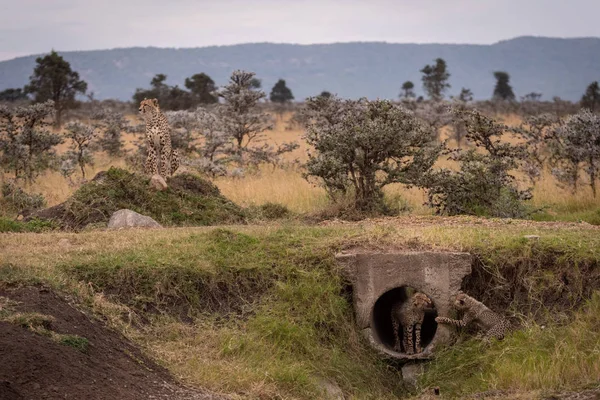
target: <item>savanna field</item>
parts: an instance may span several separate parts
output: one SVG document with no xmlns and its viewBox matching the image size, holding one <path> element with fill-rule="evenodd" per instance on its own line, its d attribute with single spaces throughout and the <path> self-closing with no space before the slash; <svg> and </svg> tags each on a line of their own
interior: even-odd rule
<svg viewBox="0 0 600 400">
<path fill-rule="evenodd" d="M 274 146 L 296 141 L 298 148 L 282 154 L 277 163 L 263 163 L 240 174 L 212 177 L 184 164 L 168 182 L 169 190 L 156 194 L 148 189 L 148 178 L 133 168 L 124 155 L 112 157 L 105 152 L 96 152 L 93 165 L 85 165 L 86 183 L 78 171 L 68 179 L 58 171 L 46 171 L 31 184 L 21 185 L 27 193 L 41 193 L 49 207 L 66 203 L 64 217 L 70 228 L 36 219 L 25 221 L 6 208 L 0 224 L 0 299 L 10 298 L 11 291 L 30 286 L 55 292 L 94 321 L 141 349 L 139 364 L 164 369 L 176 379 L 168 384 L 188 388 L 164 398 L 303 399 L 491 398 L 502 399 L 566 398 L 575 392 L 593 399 L 600 387 L 600 195 L 595 197 L 584 175 L 576 192 L 545 168 L 533 185 L 531 200 L 523 200 L 524 218 L 503 218 L 487 215 L 435 215 L 424 189 L 394 182 L 383 189 L 387 213 L 344 213 L 348 198 L 333 202 L 317 178 L 306 179 L 303 165 L 314 151 L 306 141 L 304 128 L 292 120 L 294 112 L 273 113 L 274 128 L 264 132 L 264 143 Z M 462 289 L 512 321 L 518 328 L 503 340 L 485 344 L 466 331 L 458 331 L 452 345 L 438 350 L 413 388 L 403 384 L 399 362 L 383 358 L 371 348 L 355 325 L 351 288 L 335 259 L 335 253 L 352 248 L 417 251 L 421 250 L 470 252 L 473 256 L 471 275 L 463 281 Z M 0 320 L 76 353 L 86 364 L 94 355 L 95 337 L 59 323 L 61 316 L 49 317 L 55 310 L 3 302 L 0 306 Z M 128 203 L 167 227 L 155 230 L 106 230 L 106 220 L 95 215 Z M 493 119 L 515 128 L 525 121 L 517 114 L 494 114 Z M 123 130 L 122 139 L 129 154 L 136 150 L 139 134 Z M 435 161 L 435 168 L 459 169 L 459 163 L 446 153 Z M 438 142 L 446 141 L 450 150 L 458 147 L 449 127 L 443 127 Z M 532 185 L 523 171 L 513 171 L 516 186 L 524 188 Z M 508 132 L 501 143 L 520 144 L 524 139 Z M 89 182 L 99 171 L 109 171 L 101 183 Z M 130 110 L 125 118 L 133 124 L 144 123 Z M 58 146 L 59 154 L 69 150 L 66 142 Z M 475 149 L 473 143 L 463 142 L 461 149 Z M 4 183 L 12 178 L 5 172 Z M 83 115 L 78 120 L 90 123 Z"/>
</svg>

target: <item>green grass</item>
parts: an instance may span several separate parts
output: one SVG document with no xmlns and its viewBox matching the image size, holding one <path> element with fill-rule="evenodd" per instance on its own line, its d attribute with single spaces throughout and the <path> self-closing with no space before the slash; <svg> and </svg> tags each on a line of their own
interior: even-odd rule
<svg viewBox="0 0 600 400">
<path fill-rule="evenodd" d="M 0 217 L 0 233 L 13 232 L 35 232 L 37 233 L 51 231 L 57 229 L 57 225 L 51 221 L 36 219 L 26 222 L 16 221 L 12 219 L 4 217 Z"/>
<path fill-rule="evenodd" d="M 58 343 L 74 348 L 79 351 L 84 352 L 88 350 L 89 342 L 86 338 L 76 335 L 61 334 L 55 339 Z"/>
<path fill-rule="evenodd" d="M 357 224 L 327 227 L 296 225 L 290 222 L 271 226 L 243 226 L 219 228 L 184 228 L 176 230 L 31 234 L 0 236 L 0 247 L 6 250 L 0 262 L 0 280 L 14 282 L 40 280 L 63 292 L 69 292 L 139 344 L 186 382 L 244 398 L 322 398 L 320 381 L 335 381 L 349 397 L 359 399 L 399 398 L 405 395 L 397 368 L 379 359 L 355 328 L 351 300 L 333 255 L 342 249 L 355 246 L 376 249 L 396 248 L 468 251 L 474 254 L 473 275 L 465 283 L 465 290 L 482 298 L 496 310 L 512 314 L 526 323 L 525 340 L 517 334 L 482 351 L 474 341 L 445 351 L 425 378 L 424 385 L 439 385 L 440 376 L 455 380 L 458 389 L 445 385 L 445 393 L 472 393 L 496 387 L 514 387 L 520 390 L 536 390 L 549 383 L 542 374 L 548 359 L 527 357 L 530 375 L 521 386 L 508 380 L 492 381 L 489 374 L 508 368 L 519 368 L 519 352 L 538 342 L 547 350 L 560 341 L 561 329 L 592 329 L 586 316 L 573 319 L 573 314 L 599 287 L 600 236 L 597 230 L 580 227 L 555 228 L 506 220 L 486 220 L 473 218 L 439 219 L 429 217 L 406 223 L 401 219 L 379 224 Z M 588 383 L 568 377 L 569 381 L 551 383 L 553 388 L 579 387 Z M 490 367 L 491 359 L 504 351 L 515 356 Z M 486 381 L 459 371 L 461 366 L 472 366 Z M 591 345 L 572 346 L 582 360 Z M 577 361 L 571 372 L 576 375 L 586 365 Z M 55 246 L 60 240 L 71 243 L 66 249 Z M 538 240 L 523 239 L 528 234 L 540 235 Z M 555 336 L 554 343 L 541 340 Z"/>
<path fill-rule="evenodd" d="M 455 398 L 463 398 L 467 395 L 488 390 L 499 390 L 519 392 L 567 390 L 575 390 L 600 384 L 600 292 L 596 292 L 570 323 L 560 326 L 542 326 L 533 324 L 508 336 L 502 341 L 495 341 L 489 346 L 472 339 L 446 349 L 439 353 L 434 361 L 429 364 L 420 382 L 422 388 L 438 386 L 445 396 Z"/>
<path fill-rule="evenodd" d="M 38 215 L 42 218 L 53 220 L 64 229 L 80 230 L 90 224 L 106 223 L 114 212 L 120 209 L 130 209 L 141 214 L 150 216 L 161 224 L 169 226 L 196 226 L 229 223 L 244 223 L 245 214 L 242 209 L 221 195 L 218 188 L 211 183 L 191 174 L 180 174 L 168 179 L 169 188 L 164 191 L 156 191 L 150 187 L 148 177 L 132 173 L 122 169 L 111 167 L 101 178 L 90 181 L 82 186 L 63 204 L 53 209 L 43 211 Z"/>
</svg>

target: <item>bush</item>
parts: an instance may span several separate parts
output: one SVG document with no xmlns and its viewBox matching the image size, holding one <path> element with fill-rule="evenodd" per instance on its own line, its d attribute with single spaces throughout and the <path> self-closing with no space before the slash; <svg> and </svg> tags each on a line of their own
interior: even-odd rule
<svg viewBox="0 0 600 400">
<path fill-rule="evenodd" d="M 351 194 L 356 209 L 370 212 L 383 210 L 383 187 L 392 183 L 415 184 L 423 174 L 430 170 L 439 155 L 441 147 L 435 143 L 435 132 L 423 124 L 410 112 L 392 102 L 383 100 L 371 101 L 365 99 L 357 100 L 344 100 L 334 97 L 315 97 L 307 100 L 306 106 L 300 119 L 306 127 L 306 140 L 315 150 L 315 154 L 310 154 L 306 166 L 307 171 L 305 177 L 318 177 L 334 202 Z"/>
<path fill-rule="evenodd" d="M 46 206 L 46 201 L 42 194 L 29 194 L 15 184 L 10 182 L 5 182 L 2 186 L 2 204 L 4 209 L 10 212 L 18 213 L 24 210 L 32 211 L 38 209 L 40 209 Z"/>
<path fill-rule="evenodd" d="M 292 214 L 289 209 L 285 206 L 277 203 L 268 202 L 259 206 L 250 207 L 248 210 L 250 216 L 251 215 L 255 218 L 261 220 L 274 220 L 287 218 L 291 216 Z"/>
<path fill-rule="evenodd" d="M 57 225 L 51 221 L 37 219 L 33 219 L 27 222 L 23 222 L 17 221 L 7 218 L 0 217 L 0 233 L 11 232 L 33 232 L 37 233 L 49 231 L 57 229 Z"/>
<path fill-rule="evenodd" d="M 459 171 L 445 168 L 431 172 L 423 176 L 420 185 L 428 191 L 428 205 L 436 209 L 437 214 L 457 215 L 462 214 L 501 217 L 522 218 L 529 215 L 523 201 L 531 198 L 530 189 L 519 190 L 515 176 L 510 173 L 519 168 L 526 155 L 525 146 L 501 142 L 501 138 L 508 129 L 505 125 L 499 124 L 475 110 L 455 109 L 454 114 L 465 126 L 467 139 L 477 147 L 469 150 L 458 150 L 449 152 L 451 158 L 459 163 Z"/>
</svg>

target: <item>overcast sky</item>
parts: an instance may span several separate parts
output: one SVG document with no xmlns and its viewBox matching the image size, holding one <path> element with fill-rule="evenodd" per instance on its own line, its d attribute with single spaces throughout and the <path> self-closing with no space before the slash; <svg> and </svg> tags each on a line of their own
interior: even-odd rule
<svg viewBox="0 0 600 400">
<path fill-rule="evenodd" d="M 0 0 L 0 60 L 31 54 L 44 53 L 53 48 L 58 51 L 102 49 L 134 46 L 189 47 L 257 42 L 298 43 L 323 43 L 357 41 L 372 41 L 432 43 L 479 43 L 486 44 L 523 35 L 566 37 L 600 36 L 600 0 L 307 0 L 33 0 Z"/>
</svg>

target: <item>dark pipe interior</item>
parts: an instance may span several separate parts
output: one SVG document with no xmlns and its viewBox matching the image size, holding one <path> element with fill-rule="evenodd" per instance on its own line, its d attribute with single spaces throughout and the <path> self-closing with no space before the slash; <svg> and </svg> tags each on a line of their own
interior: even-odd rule
<svg viewBox="0 0 600 400">
<path fill-rule="evenodd" d="M 390 350 L 394 350 L 394 337 L 391 316 L 391 311 L 394 304 L 398 302 L 405 302 L 414 290 L 410 291 L 410 287 L 397 287 L 383 294 L 376 302 L 373 308 L 372 317 L 372 329 L 374 338 Z M 434 309 L 430 312 L 426 313 L 421 329 L 421 345 L 423 349 L 430 344 L 434 337 L 437 329 L 437 324 L 434 320 L 438 312 Z M 400 340 L 402 340 L 402 328 L 400 331 Z"/>
</svg>

